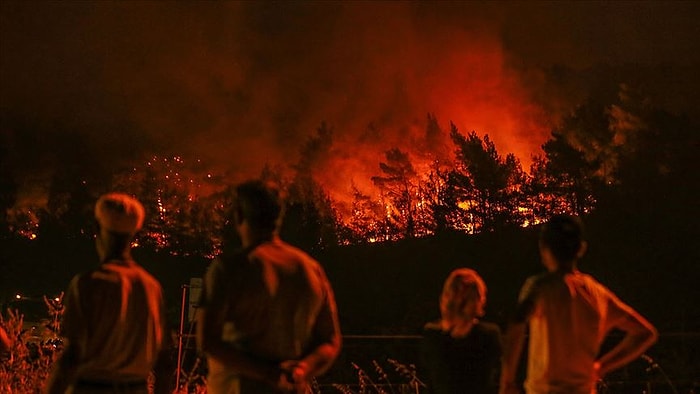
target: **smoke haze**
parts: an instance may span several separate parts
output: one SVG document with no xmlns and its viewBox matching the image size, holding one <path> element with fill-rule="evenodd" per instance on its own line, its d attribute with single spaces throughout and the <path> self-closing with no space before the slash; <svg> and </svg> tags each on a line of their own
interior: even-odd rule
<svg viewBox="0 0 700 394">
<path fill-rule="evenodd" d="M 514 152 L 526 167 L 563 114 L 591 94 L 602 74 L 619 84 L 617 67 L 646 71 L 630 76 L 656 96 L 659 104 L 677 111 L 697 111 L 699 99 L 696 69 L 700 62 L 700 4 L 689 2 L 512 2 L 84 2 L 5 2 L 0 3 L 0 128 L 6 149 L 4 162 L 16 177 L 45 173 L 77 158 L 110 169 L 148 154 L 176 154 L 197 157 L 237 179 L 257 175 L 265 163 L 289 165 L 298 161 L 299 149 L 323 120 L 333 129 L 334 146 L 319 165 L 318 177 L 335 193 L 347 193 L 351 182 L 362 185 L 375 173 L 386 149 L 399 147 L 418 157 L 428 113 L 434 113 L 444 129 L 453 121 L 461 131 L 489 134 L 501 154 Z M 41 182 L 44 175 L 27 178 Z"/>
</svg>

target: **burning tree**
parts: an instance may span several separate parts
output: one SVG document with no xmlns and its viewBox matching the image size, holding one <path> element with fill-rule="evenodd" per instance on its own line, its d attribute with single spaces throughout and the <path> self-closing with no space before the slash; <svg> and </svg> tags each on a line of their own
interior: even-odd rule
<svg viewBox="0 0 700 394">
<path fill-rule="evenodd" d="M 349 244 L 357 244 L 367 242 L 371 243 L 375 242 L 388 240 L 382 221 L 386 214 L 386 209 L 380 202 L 375 200 L 369 195 L 364 193 L 353 184 L 352 187 L 352 197 L 353 195 L 350 217 L 348 223 L 341 227 L 342 234 L 341 235 L 342 242 Z"/>
<path fill-rule="evenodd" d="M 430 171 L 420 185 L 420 195 L 422 196 L 424 208 L 428 210 L 430 216 L 429 221 L 433 233 L 441 233 L 447 230 L 456 228 L 454 214 L 457 207 L 457 199 L 453 193 L 454 189 L 449 187 L 449 177 L 450 171 L 449 167 L 444 166 L 437 160 L 432 163 Z"/>
<path fill-rule="evenodd" d="M 407 153 L 397 148 L 393 148 L 385 153 L 386 161 L 378 164 L 383 175 L 371 177 L 372 181 L 379 189 L 381 194 L 381 199 L 386 209 L 385 227 L 388 239 L 410 238 L 416 235 L 417 210 L 420 206 L 419 192 L 416 172 Z"/>
<path fill-rule="evenodd" d="M 460 133 L 456 126 L 452 123 L 450 136 L 456 148 L 456 165 L 447 177 L 451 204 L 456 204 L 462 211 L 457 223 L 461 228 L 471 232 L 490 231 L 510 225 L 521 225 L 523 221 L 518 210 L 523 204 L 522 192 L 526 177 L 518 161 L 513 154 L 508 154 L 504 160 L 498 153 L 494 144 L 487 135 L 482 139 L 473 131 L 465 136 Z"/>
<path fill-rule="evenodd" d="M 123 191 L 137 196 L 146 209 L 147 217 L 140 240 L 158 250 L 165 250 L 174 255 L 181 254 L 185 255 L 196 254 L 207 256 L 213 255 L 220 246 L 221 240 L 220 234 L 223 223 L 220 213 L 222 195 L 211 191 L 225 188 L 220 183 L 221 179 L 214 176 L 203 168 L 199 160 L 189 163 L 180 156 L 166 157 L 154 156 L 141 165 L 115 175 L 110 189 Z"/>
<path fill-rule="evenodd" d="M 534 207 L 534 211 L 543 216 L 558 212 L 567 212 L 581 214 L 588 212 L 593 206 L 595 202 L 595 194 L 597 183 L 596 170 L 598 166 L 596 162 L 589 162 L 581 151 L 575 148 L 558 133 L 553 133 L 551 139 L 542 146 L 546 157 L 536 159 L 531 170 L 532 178 L 529 187 Z"/>
<path fill-rule="evenodd" d="M 336 178 L 333 185 L 325 185 L 320 181 L 338 157 L 348 157 L 342 150 L 352 145 L 336 145 L 332 128 L 323 122 L 301 147 L 299 159 L 291 166 L 286 163 L 263 169 L 262 177 L 275 181 L 288 195 L 287 216 L 283 236 L 305 248 L 313 250 L 339 243 L 377 242 L 424 236 L 451 230 L 472 233 L 497 230 L 504 227 L 536 224 L 555 212 L 587 214 L 604 199 L 609 207 L 620 203 L 619 198 L 639 199 L 639 189 L 654 193 L 684 184 L 684 174 L 698 174 L 686 164 L 694 161 L 693 125 L 686 119 L 652 108 L 649 101 L 631 88 L 621 84 L 616 98 L 590 99 L 582 104 L 551 133 L 551 138 L 542 146 L 543 154 L 534 158 L 529 174 L 524 172 L 518 159 L 512 153 L 501 156 L 487 134 L 481 137 L 474 131 L 463 135 L 453 123 L 449 133 L 444 133 L 434 115 L 428 114 L 424 132 L 409 136 L 410 146 L 398 145 L 386 151 L 378 160 L 379 174 L 370 177 L 364 172 L 347 176 L 351 195 L 349 199 L 327 192 L 339 190 Z M 211 256 L 219 251 L 231 201 L 233 177 L 218 176 L 202 162 L 176 156 L 154 156 L 117 173 L 108 184 L 104 169 L 78 165 L 51 173 L 46 198 L 36 205 L 20 204 L 17 199 L 19 183 L 16 174 L 3 168 L 5 192 L 0 199 L 0 221 L 7 237 L 83 237 L 91 235 L 91 208 L 99 194 L 111 190 L 123 191 L 137 196 L 145 204 L 148 219 L 139 241 L 145 245 L 177 255 L 193 254 Z M 352 180 L 354 176 L 370 178 L 372 186 L 361 190 Z M 7 152 L 0 149 L 0 163 L 7 162 Z"/>
</svg>

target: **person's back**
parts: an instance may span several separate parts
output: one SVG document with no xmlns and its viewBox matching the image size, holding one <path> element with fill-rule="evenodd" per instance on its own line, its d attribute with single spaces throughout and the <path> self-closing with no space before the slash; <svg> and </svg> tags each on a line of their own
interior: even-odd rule
<svg viewBox="0 0 700 394">
<path fill-rule="evenodd" d="M 257 299 L 247 305 L 248 310 L 240 311 L 248 316 L 252 315 L 264 320 L 249 320 L 251 327 L 250 347 L 255 353 L 271 357 L 280 361 L 298 358 L 307 350 L 314 323 L 325 298 L 329 296 L 326 279 L 317 262 L 303 252 L 279 240 L 279 238 L 255 248 L 248 257 L 255 263 L 248 266 L 245 278 L 250 280 L 249 284 L 259 291 Z"/>
<path fill-rule="evenodd" d="M 580 272 L 577 267 L 578 260 L 586 253 L 587 244 L 583 238 L 583 226 L 578 218 L 559 214 L 551 218 L 542 228 L 539 245 L 542 262 L 548 272 L 528 279 L 521 290 L 517 311 L 506 332 L 500 390 L 501 394 L 518 392 L 515 376 L 520 355 L 525 337 L 526 324 L 529 324 L 530 334 L 527 377 L 524 385 L 528 394 L 586 394 L 595 393 L 595 382 L 609 372 L 628 363 L 641 355 L 657 338 L 656 330 L 649 322 L 592 277 Z M 605 337 L 614 327 L 626 333 L 622 341 L 601 356 L 600 351 Z"/>
<path fill-rule="evenodd" d="M 529 321 L 530 329 L 529 351 L 533 356 L 528 359 L 528 377 L 524 385 L 531 392 L 590 393 L 595 383 L 594 363 L 599 353 L 600 347 L 615 318 L 614 313 L 608 313 L 616 310 L 614 306 L 610 307 L 611 303 L 617 302 L 615 297 L 604 287 L 589 275 L 577 271 L 570 273 L 553 272 L 533 277 L 525 286 L 525 293 L 536 292 L 533 311 Z"/>
<path fill-rule="evenodd" d="M 466 392 L 474 394 L 489 394 L 497 392 L 497 373 L 501 355 L 500 338 L 500 330 L 496 324 L 485 322 L 477 322 L 466 336 L 457 338 L 442 330 L 438 323 L 430 323 L 425 326 L 421 346 L 422 359 L 426 367 L 427 379 L 430 394 L 460 394 Z"/>
<path fill-rule="evenodd" d="M 131 245 L 134 235 L 143 225 L 145 211 L 140 202 L 130 196 L 119 193 L 111 193 L 101 196 L 95 206 L 95 217 L 99 225 L 99 230 L 94 240 L 101 265 L 94 270 L 75 276 L 69 285 L 64 297 L 64 310 L 61 334 L 66 340 L 66 347 L 54 366 L 51 376 L 46 386 L 46 393 L 63 393 L 67 390 L 74 394 L 85 393 L 115 392 L 141 394 L 149 393 L 147 381 L 151 372 L 155 373 L 154 393 L 165 393 L 170 391 L 170 375 L 166 344 L 163 298 L 160 283 L 131 259 Z"/>
<path fill-rule="evenodd" d="M 438 394 L 459 394 L 463 393 L 484 394 L 496 393 L 497 387 L 497 373 L 499 368 L 501 352 L 500 331 L 497 325 L 480 321 L 485 312 L 487 288 L 485 283 L 476 271 L 465 268 L 453 270 L 446 280 L 440 298 L 440 319 L 426 324 L 423 331 L 423 339 L 421 343 L 421 354 L 426 370 L 429 393 Z"/>
<path fill-rule="evenodd" d="M 240 237 L 243 250 L 230 253 L 225 251 L 209 268 L 204 278 L 202 296 L 198 313 L 197 336 L 199 348 L 206 353 L 208 365 L 207 387 L 209 394 L 307 392 L 311 378 L 326 372 L 338 354 L 342 343 L 333 292 L 321 266 L 304 252 L 280 240 L 276 233 L 281 219 L 281 203 L 277 190 L 259 181 L 253 181 L 237 185 L 231 223 Z"/>
<path fill-rule="evenodd" d="M 225 291 L 226 319 L 230 325 L 224 328 L 224 341 L 268 362 L 277 364 L 286 360 L 299 359 L 309 351 L 316 321 L 328 297 L 333 297 L 322 269 L 316 261 L 300 250 L 276 238 L 256 247 L 252 251 L 219 260 L 214 263 L 207 274 L 207 283 L 214 285 L 222 281 L 229 284 Z M 216 380 L 223 379 L 228 381 L 238 376 L 237 372 L 212 359 L 210 363 L 210 379 Z M 254 383 L 241 378 L 242 390 Z M 324 339 L 315 337 L 316 341 Z"/>
<path fill-rule="evenodd" d="M 161 287 L 155 279 L 133 261 L 111 261 L 104 264 L 98 269 L 76 277 L 70 285 L 65 299 L 67 315 L 63 329 L 69 340 L 75 341 L 79 347 L 77 379 L 122 382 L 145 381 L 155 362 L 163 342 L 161 307 L 162 300 Z"/>
</svg>

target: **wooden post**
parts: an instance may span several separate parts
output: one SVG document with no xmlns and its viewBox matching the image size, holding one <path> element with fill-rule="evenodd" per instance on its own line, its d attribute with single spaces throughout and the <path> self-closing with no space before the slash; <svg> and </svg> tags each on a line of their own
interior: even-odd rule
<svg viewBox="0 0 700 394">
<path fill-rule="evenodd" d="M 190 286 L 184 285 L 182 287 L 182 295 L 181 310 L 179 330 L 178 337 L 178 355 L 177 359 L 176 382 L 176 392 L 180 393 L 180 381 L 182 365 L 182 351 L 183 353 L 182 343 L 185 315 L 186 302 L 187 288 Z"/>
</svg>

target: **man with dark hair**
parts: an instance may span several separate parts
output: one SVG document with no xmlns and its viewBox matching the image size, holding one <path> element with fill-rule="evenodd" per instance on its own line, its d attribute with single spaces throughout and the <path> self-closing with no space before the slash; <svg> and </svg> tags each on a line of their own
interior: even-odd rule
<svg viewBox="0 0 700 394">
<path fill-rule="evenodd" d="M 226 251 L 210 265 L 205 276 L 198 317 L 197 334 L 198 346 L 207 356 L 209 371 L 207 382 L 208 394 L 256 393 L 304 393 L 308 391 L 310 380 L 326 371 L 338 355 L 342 343 L 333 292 L 321 266 L 307 254 L 282 241 L 277 235 L 282 210 L 279 195 L 276 189 L 259 181 L 251 181 L 236 186 L 232 222 L 242 242 L 242 250 L 231 253 Z"/>
<path fill-rule="evenodd" d="M 579 271 L 577 267 L 578 261 L 585 253 L 587 244 L 583 236 L 583 226 L 578 218 L 565 215 L 553 216 L 542 228 L 539 244 L 541 259 L 548 272 L 527 279 L 522 289 L 515 317 L 506 331 L 500 389 L 501 393 L 519 393 L 514 380 L 524 340 L 527 322 L 530 332 L 527 376 L 524 389 L 530 394 L 590 394 L 596 391 L 595 382 L 611 371 L 623 366 L 638 357 L 657 340 L 657 332 L 649 322 L 592 277 Z M 599 355 L 601 345 L 607 333 L 614 328 L 624 331 L 625 336 L 618 344 L 605 354 Z"/>
<path fill-rule="evenodd" d="M 95 206 L 95 216 L 100 228 L 95 239 L 100 265 L 97 269 L 74 277 L 64 296 L 64 312 L 61 333 L 65 340 L 65 349 L 56 363 L 46 388 L 47 394 L 64 393 L 70 386 L 72 394 L 89 393 L 125 393 L 148 394 L 147 379 L 151 371 L 155 372 L 154 393 L 169 393 L 171 389 L 168 356 L 166 346 L 168 336 L 165 330 L 165 317 L 160 283 L 131 259 L 130 246 L 134 235 L 142 226 L 144 218 L 144 209 L 140 202 L 125 194 L 111 193 L 100 197 Z"/>
</svg>

